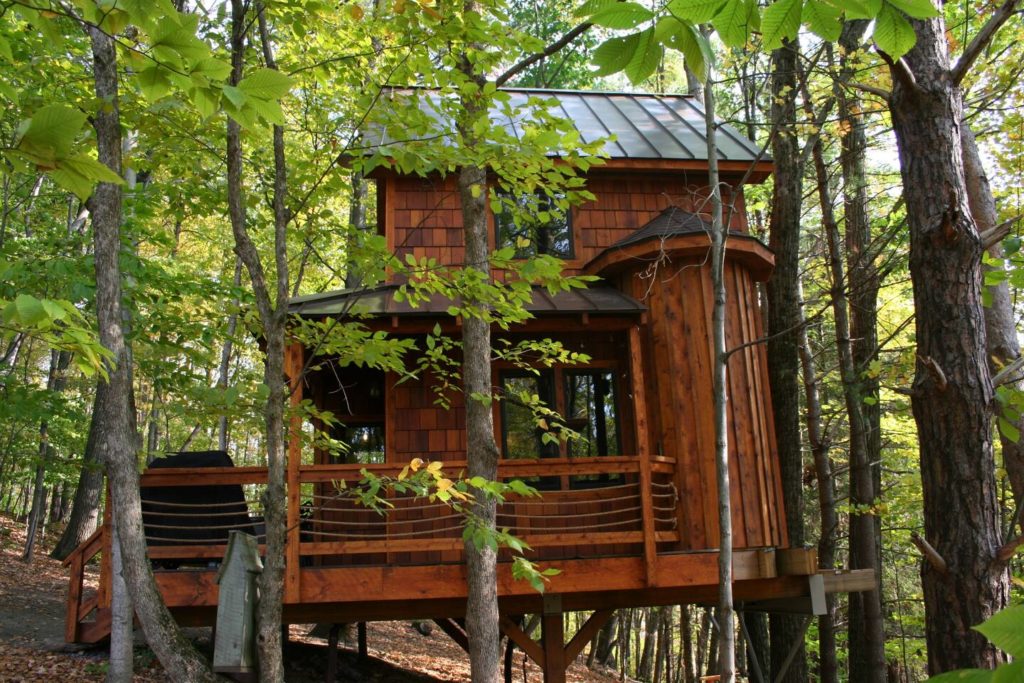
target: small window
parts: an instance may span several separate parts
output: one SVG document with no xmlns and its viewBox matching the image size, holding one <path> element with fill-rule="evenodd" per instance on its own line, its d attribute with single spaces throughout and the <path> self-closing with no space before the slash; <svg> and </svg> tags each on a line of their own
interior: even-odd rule
<svg viewBox="0 0 1024 683">
<path fill-rule="evenodd" d="M 527 258 L 537 255 L 549 255 L 565 259 L 574 258 L 574 250 L 570 212 L 556 205 L 565 195 L 552 198 L 543 193 L 521 195 L 514 198 L 509 194 L 499 192 L 498 196 L 502 201 L 503 209 L 495 214 L 496 244 L 498 248 L 514 248 L 516 258 Z"/>
<path fill-rule="evenodd" d="M 351 424 L 339 425 L 336 429 L 334 438 L 343 443 L 345 448 L 339 450 L 338 457 L 335 461 L 350 464 L 381 464 L 385 462 L 385 435 L 383 423 L 368 423 L 366 424 Z"/>
</svg>

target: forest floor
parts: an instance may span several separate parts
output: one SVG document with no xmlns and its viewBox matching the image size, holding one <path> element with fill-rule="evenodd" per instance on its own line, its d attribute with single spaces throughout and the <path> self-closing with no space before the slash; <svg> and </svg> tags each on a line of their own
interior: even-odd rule
<svg viewBox="0 0 1024 683">
<path fill-rule="evenodd" d="M 59 561 L 48 558 L 49 543 L 38 544 L 31 564 L 21 561 L 24 544 L 24 525 L 0 515 L 0 681 L 103 681 L 108 653 L 106 646 L 85 647 L 65 644 L 63 632 L 68 573 Z M 368 657 L 361 661 L 355 651 L 354 636 L 339 649 L 339 681 L 361 681 L 385 683 L 414 683 L 469 682 L 468 656 L 438 628 L 424 637 L 407 622 L 372 622 L 367 627 Z M 292 625 L 285 653 L 288 680 L 297 683 L 318 683 L 325 680 L 327 660 L 326 639 L 308 636 L 313 625 Z M 138 633 L 134 680 L 142 682 L 162 682 L 168 679 Z M 620 679 L 614 673 L 587 670 L 582 657 L 568 672 L 569 683 L 611 683 Z M 533 683 L 543 680 L 539 669 L 516 651 L 514 681 Z M 188 629 L 201 651 L 210 652 L 210 629 Z"/>
</svg>

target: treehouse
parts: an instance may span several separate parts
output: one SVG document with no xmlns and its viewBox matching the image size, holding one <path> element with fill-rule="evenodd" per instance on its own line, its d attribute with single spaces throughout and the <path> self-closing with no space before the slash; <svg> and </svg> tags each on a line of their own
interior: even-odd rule
<svg viewBox="0 0 1024 683">
<path fill-rule="evenodd" d="M 585 364 L 557 364 L 530 372 L 508 362 L 493 362 L 493 384 L 505 398 L 493 403 L 496 442 L 501 450 L 500 478 L 522 480 L 541 491 L 542 497 L 511 497 L 499 506 L 497 523 L 531 545 L 526 557 L 562 573 L 551 577 L 543 594 L 512 578 L 510 556 L 501 554 L 499 586 L 503 633 L 543 667 L 547 681 L 563 681 L 565 669 L 618 607 L 713 602 L 717 599 L 718 522 L 712 414 L 711 281 L 709 262 L 709 198 L 704 113 L 690 97 L 546 91 L 587 142 L 605 137 L 606 162 L 589 170 L 585 186 L 597 199 L 562 213 L 550 207 L 532 220 L 512 221 L 502 214 L 488 216 L 491 247 L 513 246 L 521 257 L 540 252 L 561 258 L 567 273 L 597 276 L 589 287 L 553 294 L 537 289 L 526 306 L 533 317 L 506 330 L 494 329 L 495 343 L 550 339 L 590 358 Z M 339 494 L 337 482 L 356 483 L 362 470 L 395 477 L 413 458 L 438 462 L 453 476 L 466 468 L 464 399 L 449 391 L 450 405 L 438 405 L 430 373 L 400 382 L 397 374 L 339 362 L 294 342 L 286 352 L 294 402 L 307 399 L 338 422 L 318 425 L 345 448 L 329 450 L 298 437 L 308 427 L 293 419 L 287 473 L 289 521 L 284 619 L 294 623 L 433 618 L 462 645 L 466 591 L 461 518 L 445 503 L 384 492 L 393 508 L 382 516 Z M 813 551 L 790 547 L 785 523 L 757 288 L 772 273 L 773 255 L 747 228 L 742 184 L 762 182 L 773 169 L 750 141 L 725 124 L 716 138 L 730 230 L 726 253 L 728 376 L 728 420 L 736 600 L 744 609 L 813 611 L 827 592 L 871 589 L 871 572 L 819 572 Z M 185 624 L 212 624 L 217 603 L 216 562 L 223 557 L 229 528 L 260 533 L 259 521 L 238 523 L 238 494 L 216 504 L 152 502 L 146 527 L 159 584 L 170 609 Z M 464 255 L 458 190 L 452 175 L 409 176 L 383 170 L 376 173 L 378 228 L 395 254 L 434 258 L 440 265 L 459 265 Z M 401 282 L 394 278 L 372 286 L 297 297 L 291 311 L 305 320 L 360 320 L 371 329 L 414 341 L 420 350 L 434 327 L 458 339 L 461 321 L 447 313 L 452 302 L 436 296 L 414 307 L 395 294 Z M 104 552 L 100 592 L 87 598 L 82 593 L 82 566 L 110 543 L 105 526 L 68 560 L 72 571 L 66 639 L 94 640 L 107 634 L 109 614 L 109 552 Z M 225 486 L 251 493 L 267 480 L 263 467 L 152 468 L 142 475 L 143 491 Z M 581 437 L 571 440 L 545 439 L 531 408 L 513 397 L 535 394 Z M 161 528 L 181 526 L 181 515 L 199 516 L 221 536 L 171 540 Z M 563 642 L 563 612 L 593 609 L 591 620 L 567 643 Z M 541 614 L 542 634 L 537 642 L 524 630 L 520 616 Z M 513 103 L 537 93 L 512 90 Z"/>
</svg>

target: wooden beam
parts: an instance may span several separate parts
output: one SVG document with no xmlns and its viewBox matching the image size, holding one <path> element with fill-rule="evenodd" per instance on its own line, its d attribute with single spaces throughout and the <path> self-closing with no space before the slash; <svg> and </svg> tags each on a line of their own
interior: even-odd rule
<svg viewBox="0 0 1024 683">
<path fill-rule="evenodd" d="M 587 621 L 565 647 L 565 662 L 570 666 L 574 662 L 588 642 L 592 640 L 614 614 L 614 610 L 609 609 L 594 611 Z"/>
<path fill-rule="evenodd" d="M 544 652 L 543 679 L 545 683 L 565 683 L 567 664 L 563 637 L 564 621 L 563 612 L 542 614 L 542 645 Z"/>
<path fill-rule="evenodd" d="M 469 653 L 469 643 L 467 635 L 463 629 L 450 618 L 437 618 L 432 621 L 457 644 L 467 653 Z"/>
<path fill-rule="evenodd" d="M 520 647 L 527 656 L 543 669 L 545 661 L 545 653 L 539 644 L 535 641 L 514 622 L 508 616 L 501 616 L 499 624 L 502 632 L 513 642 Z"/>
<path fill-rule="evenodd" d="M 640 467 L 640 487 L 645 573 L 647 585 L 654 586 L 657 566 L 657 551 L 655 537 L 655 526 L 651 486 L 651 456 L 646 399 L 647 386 L 644 379 L 643 350 L 638 327 L 634 326 L 629 329 L 630 372 L 635 424 L 635 435 Z"/>
<path fill-rule="evenodd" d="M 818 566 L 817 549 L 813 548 L 789 548 L 787 549 L 777 549 L 776 554 L 776 567 L 778 576 L 803 575 L 817 574 Z"/>
</svg>

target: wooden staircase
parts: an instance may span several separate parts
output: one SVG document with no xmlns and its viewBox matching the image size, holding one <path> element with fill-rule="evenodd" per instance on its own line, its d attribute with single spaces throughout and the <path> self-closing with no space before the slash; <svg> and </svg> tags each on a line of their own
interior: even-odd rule
<svg viewBox="0 0 1024 683">
<path fill-rule="evenodd" d="M 110 546 L 110 538 L 107 525 L 101 525 L 90 537 L 76 548 L 63 562 L 64 566 L 70 568 L 70 580 L 68 593 L 65 626 L 65 642 L 86 643 L 97 643 L 110 636 L 111 618 L 109 582 Z M 86 597 L 84 587 L 86 565 L 100 553 L 101 579 L 100 585 L 96 593 Z"/>
</svg>

